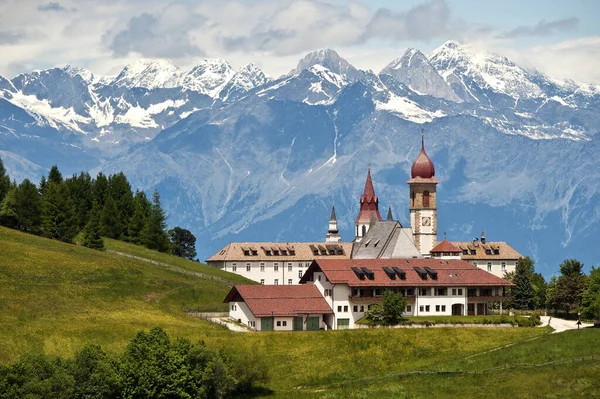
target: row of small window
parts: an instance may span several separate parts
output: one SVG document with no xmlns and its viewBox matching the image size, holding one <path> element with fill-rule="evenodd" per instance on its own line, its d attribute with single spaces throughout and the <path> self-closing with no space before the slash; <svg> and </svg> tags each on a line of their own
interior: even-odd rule
<svg viewBox="0 0 600 399">
<path fill-rule="evenodd" d="M 419 311 L 422 312 L 430 312 L 430 305 L 420 305 L 419 307 Z M 446 305 L 435 305 L 436 312 L 445 312 L 446 310 Z"/>
<path fill-rule="evenodd" d="M 246 263 L 246 271 L 251 273 L 252 267 L 251 263 Z M 273 264 L 273 268 L 274 272 L 279 270 L 279 266 L 278 262 Z M 232 263 L 232 270 L 233 272 L 237 272 L 237 263 Z M 305 267 L 309 267 L 311 263 L 306 263 L 304 267 L 302 263 L 298 263 L 298 267 L 300 268 Z M 263 272 L 265 271 L 265 263 L 260 263 L 260 271 Z M 288 271 L 292 271 L 293 267 L 292 263 L 287 263 Z"/>
<path fill-rule="evenodd" d="M 401 293 L 405 296 L 414 296 L 414 288 L 409 288 L 405 289 L 393 289 L 392 291 L 395 293 Z M 448 288 L 433 288 L 433 296 L 444 296 L 448 295 Z M 463 296 L 463 288 L 452 288 L 450 292 L 452 296 Z M 375 288 L 371 291 L 373 296 L 382 296 L 384 291 L 388 288 Z M 353 296 L 365 296 L 365 289 L 361 289 L 355 288 L 353 291 Z M 422 288 L 418 290 L 420 296 L 429 296 L 430 294 L 429 288 Z M 326 296 L 328 296 L 326 292 Z"/>
<path fill-rule="evenodd" d="M 273 285 L 279 285 L 279 279 L 274 279 Z M 288 279 L 287 285 L 293 285 L 293 279 Z M 261 279 L 260 282 L 260 284 L 265 284 L 265 279 Z"/>
<path fill-rule="evenodd" d="M 277 256 L 281 255 L 282 256 L 288 256 L 288 251 L 290 256 L 295 256 L 295 250 L 293 249 L 274 249 L 272 250 L 263 248 L 265 255 L 270 256 L 272 255 Z M 258 251 L 255 249 L 245 249 L 243 250 L 244 256 L 258 256 Z"/>
<path fill-rule="evenodd" d="M 487 262 L 487 271 L 490 272 L 492 271 L 492 262 Z M 501 271 L 504 272 L 506 271 L 506 262 L 501 262 Z M 477 262 L 473 262 L 474 265 L 477 266 L 478 266 L 478 264 Z"/>
<path fill-rule="evenodd" d="M 495 249 L 491 250 L 490 249 L 486 249 L 485 251 L 486 255 L 490 255 L 494 254 L 495 255 L 499 255 L 499 249 Z M 471 250 L 463 249 L 462 251 L 463 255 L 476 255 L 476 250 L 472 249 Z"/>
<path fill-rule="evenodd" d="M 256 322 L 254 321 L 248 321 L 248 326 L 252 328 L 255 328 L 256 326 Z"/>
<path fill-rule="evenodd" d="M 353 311 L 354 313 L 363 312 L 365 311 L 365 306 L 363 305 L 353 305 Z M 349 307 L 347 305 L 341 306 L 343 305 L 338 305 L 337 309 L 338 313 L 347 312 Z M 406 312 L 410 312 L 412 311 L 412 307 L 411 305 L 407 305 L 405 310 Z M 367 310 L 370 310 L 373 305 L 368 305 Z"/>
</svg>

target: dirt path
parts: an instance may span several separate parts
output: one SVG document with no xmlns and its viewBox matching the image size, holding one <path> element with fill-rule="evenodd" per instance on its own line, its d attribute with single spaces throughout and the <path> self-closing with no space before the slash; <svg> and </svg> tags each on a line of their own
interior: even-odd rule
<svg viewBox="0 0 600 399">
<path fill-rule="evenodd" d="M 551 333 L 559 333 L 564 331 L 576 329 L 578 328 L 577 321 L 569 320 L 562 319 L 548 316 L 542 316 L 540 317 L 542 324 L 540 327 L 549 326 L 555 330 Z M 585 323 L 581 323 L 580 328 L 589 327 L 593 326 L 593 324 Z"/>
</svg>

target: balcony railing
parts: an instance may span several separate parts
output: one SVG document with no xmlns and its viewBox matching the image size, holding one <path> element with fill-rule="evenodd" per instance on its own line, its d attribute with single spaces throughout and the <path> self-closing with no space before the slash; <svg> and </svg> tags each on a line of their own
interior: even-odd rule
<svg viewBox="0 0 600 399">
<path fill-rule="evenodd" d="M 495 295 L 491 295 L 489 296 L 468 296 L 467 299 L 467 303 L 473 303 L 498 302 L 502 301 L 505 302 L 510 300 L 510 296 Z"/>
</svg>

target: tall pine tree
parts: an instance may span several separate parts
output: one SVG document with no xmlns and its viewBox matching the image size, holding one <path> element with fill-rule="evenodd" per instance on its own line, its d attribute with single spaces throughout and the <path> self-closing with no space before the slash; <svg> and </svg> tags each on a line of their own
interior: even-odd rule
<svg viewBox="0 0 600 399">
<path fill-rule="evenodd" d="M 17 213 L 19 216 L 19 229 L 25 232 L 36 234 L 40 234 L 42 223 L 42 197 L 39 193 L 38 188 L 30 180 L 26 179 L 17 187 L 16 192 Z"/>
<path fill-rule="evenodd" d="M 0 203 L 8 193 L 9 192 L 11 187 L 11 183 L 10 178 L 7 173 L 3 162 L 1 158 L 0 159 Z"/>
<path fill-rule="evenodd" d="M 89 219 L 83 231 L 82 245 L 94 249 L 100 250 L 104 250 L 104 243 L 100 233 L 101 226 L 100 225 L 100 209 L 98 204 L 94 203 L 91 210 Z"/>
<path fill-rule="evenodd" d="M 15 229 L 19 229 L 19 216 L 17 212 L 16 188 L 13 188 L 5 195 L 3 200 L 0 203 L 0 224 L 7 227 Z"/>
<path fill-rule="evenodd" d="M 119 213 L 116 205 L 112 197 L 108 195 L 105 202 L 102 210 L 101 219 L 101 234 L 106 237 L 114 239 L 120 238 L 122 230 L 123 230 L 121 222 L 119 218 Z"/>
<path fill-rule="evenodd" d="M 531 272 L 531 262 L 529 262 L 524 258 L 520 258 L 517 263 L 513 282 L 515 285 L 512 289 L 512 300 L 513 304 L 516 309 L 532 309 L 534 304 L 534 293 L 532 287 L 530 278 Z"/>
<path fill-rule="evenodd" d="M 76 224 L 74 215 L 73 208 L 68 189 L 64 183 L 56 183 L 55 180 L 49 182 L 43 197 L 43 203 L 42 228 L 44 236 L 66 242 L 71 243 L 77 232 Z"/>
<path fill-rule="evenodd" d="M 160 196 L 157 190 L 155 190 L 153 196 L 152 207 L 147 222 L 142 231 L 142 243 L 148 248 L 156 250 L 160 252 L 168 252 L 170 244 L 166 230 L 166 215 L 160 204 Z"/>
<path fill-rule="evenodd" d="M 142 232 L 149 218 L 152 205 L 151 204 L 143 191 L 136 191 L 134 199 L 134 212 L 128 223 L 128 240 L 133 243 L 140 244 L 142 243 Z"/>
</svg>

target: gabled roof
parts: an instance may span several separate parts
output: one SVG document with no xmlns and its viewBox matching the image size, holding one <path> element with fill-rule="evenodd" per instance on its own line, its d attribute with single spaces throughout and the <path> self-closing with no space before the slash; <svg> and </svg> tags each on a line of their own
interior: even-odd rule
<svg viewBox="0 0 600 399">
<path fill-rule="evenodd" d="M 355 242 L 352 251 L 352 258 L 359 259 L 394 258 L 410 258 L 414 256 L 418 257 L 422 256 L 414 244 L 411 228 L 403 228 L 401 224 L 397 221 L 385 221 L 378 221 L 371 225 L 365 236 L 359 242 Z"/>
<path fill-rule="evenodd" d="M 335 259 L 342 259 L 351 257 L 352 243 L 348 243 L 302 242 L 231 242 L 218 252 L 206 260 L 206 262 L 229 261 L 249 262 L 258 261 L 272 261 L 276 262 L 293 261 L 308 261 L 323 257 L 327 257 Z M 319 255 L 315 255 L 313 248 L 318 248 L 325 245 L 328 248 L 334 249 L 335 255 L 322 255 L 319 249 Z M 244 249 L 248 250 L 252 249 L 256 250 L 256 255 L 245 255 Z M 287 250 L 287 255 L 281 255 L 281 249 Z M 279 255 L 274 255 L 275 250 L 279 251 Z M 294 255 L 290 255 L 290 249 L 293 250 Z M 269 250 L 272 255 L 267 255 Z M 344 254 L 339 254 L 340 250 Z"/>
<path fill-rule="evenodd" d="M 351 287 L 367 286 L 371 287 L 402 286 L 414 287 L 425 286 L 447 287 L 460 286 L 466 287 L 489 286 L 511 286 L 511 283 L 481 269 L 464 260 L 442 260 L 430 258 L 422 259 L 359 259 L 337 260 L 315 260 L 306 272 L 300 281 L 301 284 L 310 281 L 312 275 L 317 271 L 321 271 L 332 284 L 347 284 Z M 392 280 L 383 269 L 384 267 L 401 269 L 407 274 L 404 280 L 397 278 Z M 353 268 L 367 268 L 373 272 L 373 279 L 360 279 L 352 269 Z M 422 269 L 427 270 L 428 267 L 437 273 L 437 279 L 428 278 L 423 280 L 416 270 Z"/>
<path fill-rule="evenodd" d="M 430 252 L 433 253 L 462 253 L 462 250 L 456 246 L 445 239 L 441 242 L 436 245 Z"/>
<path fill-rule="evenodd" d="M 328 314 L 333 313 L 333 311 L 315 285 L 237 285 L 233 287 L 227 295 L 223 302 L 225 303 L 234 302 L 245 302 L 255 317 L 282 316 L 300 316 L 310 314 Z"/>
<path fill-rule="evenodd" d="M 466 242 L 452 242 L 452 244 L 458 247 L 462 250 L 468 250 L 468 254 L 461 255 L 461 258 L 465 260 L 504 260 L 502 259 L 511 260 L 517 260 L 523 256 L 508 244 L 505 242 L 487 242 L 484 244 L 478 241 L 476 247 L 472 241 L 468 241 Z M 475 250 L 476 254 L 471 256 L 471 250 Z M 494 250 L 498 250 L 498 255 L 494 254 Z M 486 252 L 486 249 L 490 251 L 489 256 Z"/>
</svg>

